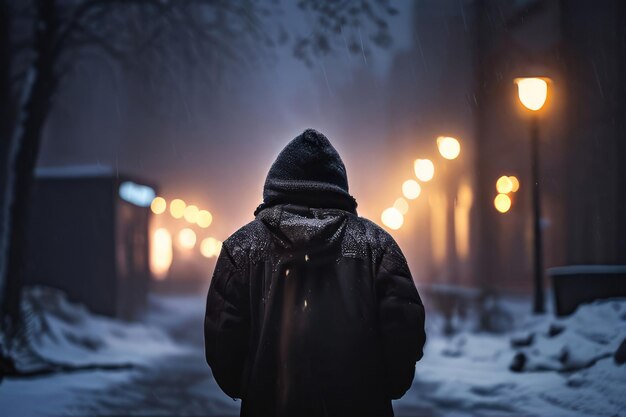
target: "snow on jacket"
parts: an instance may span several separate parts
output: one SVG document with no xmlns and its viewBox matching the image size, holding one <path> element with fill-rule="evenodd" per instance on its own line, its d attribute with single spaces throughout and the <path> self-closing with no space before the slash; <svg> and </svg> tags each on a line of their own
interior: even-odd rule
<svg viewBox="0 0 626 417">
<path fill-rule="evenodd" d="M 264 200 L 255 213 L 256 219 L 240 229 L 224 242 L 209 289 L 204 330 L 207 361 L 219 386 L 231 397 L 242 399 L 241 415 L 245 417 L 368 416 L 394 416 L 390 400 L 400 398 L 410 386 L 425 342 L 423 306 L 401 250 L 391 236 L 375 224 L 356 215 L 356 201 L 349 195 L 345 166 L 326 137 L 310 128 L 288 144 L 270 169 L 264 188 Z"/>
</svg>

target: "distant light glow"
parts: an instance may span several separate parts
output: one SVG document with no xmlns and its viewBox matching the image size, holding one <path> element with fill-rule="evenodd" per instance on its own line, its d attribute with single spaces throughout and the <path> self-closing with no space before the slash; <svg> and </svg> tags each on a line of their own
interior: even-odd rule
<svg viewBox="0 0 626 417">
<path fill-rule="evenodd" d="M 404 197 L 410 200 L 414 200 L 414 199 L 418 198 L 421 192 L 421 187 L 418 182 L 412 179 L 404 181 L 402 185 L 402 190 Z"/>
<path fill-rule="evenodd" d="M 454 204 L 454 221 L 455 241 L 457 253 L 461 260 L 465 260 L 469 257 L 470 247 L 470 215 L 473 197 L 471 188 L 468 182 L 463 181 L 460 186 L 457 195 L 456 204 Z"/>
<path fill-rule="evenodd" d="M 186 206 L 186 204 L 183 200 L 179 199 L 175 199 L 171 201 L 170 206 L 170 213 L 174 218 L 179 219 L 183 217 Z"/>
<path fill-rule="evenodd" d="M 495 197 L 494 201 L 494 205 L 497 210 L 501 213 L 505 213 L 508 212 L 511 207 L 512 203 L 510 198 L 508 195 L 504 194 L 499 194 Z"/>
<path fill-rule="evenodd" d="M 198 215 L 199 211 L 198 207 L 194 205 L 187 205 L 184 210 L 184 214 L 183 214 L 186 221 L 190 223 L 196 223 L 198 219 Z"/>
<path fill-rule="evenodd" d="M 148 186 L 137 184 L 131 181 L 124 181 L 119 188 L 119 194 L 120 198 L 132 204 L 142 207 L 149 207 L 151 203 L 156 196 L 154 189 Z"/>
<path fill-rule="evenodd" d="M 546 102 L 547 96 L 548 85 L 545 79 L 541 78 L 518 78 L 514 80 L 518 87 L 518 95 L 521 102 L 526 108 L 532 111 L 537 111 L 541 109 Z"/>
<path fill-rule="evenodd" d="M 156 279 L 161 280 L 165 279 L 172 263 L 173 254 L 172 253 L 172 240 L 171 235 L 167 229 L 159 228 L 154 233 L 151 240 L 150 251 L 150 268 L 153 275 Z"/>
<path fill-rule="evenodd" d="M 512 184 L 512 192 L 516 192 L 519 190 L 520 184 L 520 183 L 517 177 L 513 176 L 509 176 L 509 178 Z"/>
<path fill-rule="evenodd" d="M 414 161 L 414 169 L 416 177 L 423 182 L 427 182 L 431 180 L 434 176 L 435 169 L 434 165 L 432 161 L 428 159 L 418 159 Z"/>
<path fill-rule="evenodd" d="M 405 215 L 408 211 L 409 207 L 408 202 L 403 198 L 401 197 L 396 199 L 393 205 L 393 207 L 399 211 L 402 215 Z"/>
<path fill-rule="evenodd" d="M 437 143 L 438 149 L 441 155 L 446 159 L 451 160 L 456 159 L 459 155 L 461 150 L 461 146 L 459 142 L 456 138 L 450 137 L 441 136 L 437 138 Z"/>
<path fill-rule="evenodd" d="M 397 230 L 403 225 L 404 219 L 402 213 L 395 208 L 391 207 L 386 209 L 382 212 L 381 219 L 383 224 L 389 228 L 393 230 Z"/>
<path fill-rule="evenodd" d="M 209 237 L 202 240 L 200 246 L 200 251 L 203 256 L 207 258 L 210 258 L 218 256 L 221 250 L 222 242 L 212 237 Z"/>
<path fill-rule="evenodd" d="M 430 193 L 428 200 L 430 211 L 430 240 L 431 254 L 435 265 L 440 266 L 445 262 L 448 239 L 448 231 L 449 225 L 447 220 L 448 206 L 449 202 L 445 194 L 442 190 L 433 190 L 433 193 Z"/>
<path fill-rule="evenodd" d="M 184 249 L 191 249 L 195 246 L 197 238 L 195 233 L 192 229 L 188 228 L 183 228 L 178 234 L 178 242 L 180 246 Z"/>
<path fill-rule="evenodd" d="M 150 206 L 153 213 L 156 214 L 161 214 L 165 212 L 167 205 L 167 203 L 165 199 L 161 197 L 155 197 L 152 201 Z"/>
<path fill-rule="evenodd" d="M 497 180 L 496 185 L 497 192 L 503 194 L 507 194 L 511 192 L 513 188 L 513 183 L 510 178 L 511 177 L 506 176 L 502 176 Z"/>
<path fill-rule="evenodd" d="M 198 226 L 202 228 L 206 228 L 210 226 L 212 222 L 213 218 L 211 213 L 209 211 L 205 210 L 200 210 L 198 213 L 198 217 L 197 222 Z"/>
</svg>

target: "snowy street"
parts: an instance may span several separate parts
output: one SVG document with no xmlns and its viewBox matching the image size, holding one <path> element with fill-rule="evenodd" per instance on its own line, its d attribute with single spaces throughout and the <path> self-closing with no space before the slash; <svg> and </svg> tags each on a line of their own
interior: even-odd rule
<svg viewBox="0 0 626 417">
<path fill-rule="evenodd" d="M 609 354 L 626 334 L 626 301 L 611 301 L 586 306 L 570 318 L 559 320 L 543 317 L 519 317 L 516 333 L 504 335 L 479 334 L 468 329 L 448 338 L 440 335 L 441 318 L 433 314 L 428 317 L 429 338 L 424 358 L 418 363 L 413 386 L 401 400 L 393 402 L 396 416 L 626 416 L 626 401 L 622 394 L 626 389 L 625 367 L 616 365 Z M 139 365 L 131 370 L 69 373 L 30 379 L 6 379 L 0 385 L 0 409 L 12 411 L 5 416 L 220 416 L 238 416 L 240 403 L 229 398 L 218 388 L 204 359 L 202 330 L 204 296 L 153 297 L 143 325 L 127 324 L 91 315 L 82 308 L 44 291 L 29 297 L 31 307 L 45 305 L 50 309 L 43 320 L 31 320 L 32 329 L 38 329 L 44 321 L 48 326 L 44 334 L 35 340 L 39 352 L 46 357 L 76 363 L 95 362 L 99 363 L 130 362 Z M 521 352 L 526 356 L 523 373 L 508 370 L 514 355 Z M 512 349 L 510 338 L 526 339 L 532 334 L 530 345 Z M 522 316 L 520 306 L 510 305 L 508 309 Z M 76 317 L 71 328 L 67 326 L 72 315 Z"/>
</svg>

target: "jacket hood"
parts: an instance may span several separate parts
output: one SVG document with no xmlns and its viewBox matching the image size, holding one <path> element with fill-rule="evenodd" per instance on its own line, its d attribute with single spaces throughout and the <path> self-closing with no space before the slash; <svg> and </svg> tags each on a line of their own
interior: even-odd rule
<svg viewBox="0 0 626 417">
<path fill-rule="evenodd" d="M 256 217 L 270 230 L 280 246 L 286 249 L 303 249 L 321 251 L 340 242 L 342 238 L 350 214 L 344 210 L 336 209 L 311 208 L 302 206 L 287 204 L 289 205 L 276 205 L 263 210 Z"/>
<path fill-rule="evenodd" d="M 280 153 L 270 169 L 265 182 L 263 193 L 263 202 L 255 211 L 255 216 L 265 209 L 281 204 L 290 204 L 314 208 L 335 208 L 356 214 L 357 201 L 349 194 L 348 180 L 345 167 L 339 155 L 328 139 L 322 134 L 313 129 L 307 129 L 288 144 Z"/>
</svg>

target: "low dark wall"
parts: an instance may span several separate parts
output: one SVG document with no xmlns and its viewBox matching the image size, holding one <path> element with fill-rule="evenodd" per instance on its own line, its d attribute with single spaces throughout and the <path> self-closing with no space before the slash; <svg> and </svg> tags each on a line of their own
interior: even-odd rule
<svg viewBox="0 0 626 417">
<path fill-rule="evenodd" d="M 548 269 L 552 281 L 555 305 L 555 311 L 558 316 L 568 315 L 574 312 L 579 305 L 597 300 L 618 297 L 626 297 L 626 266 L 618 265 L 579 265 Z"/>
</svg>

